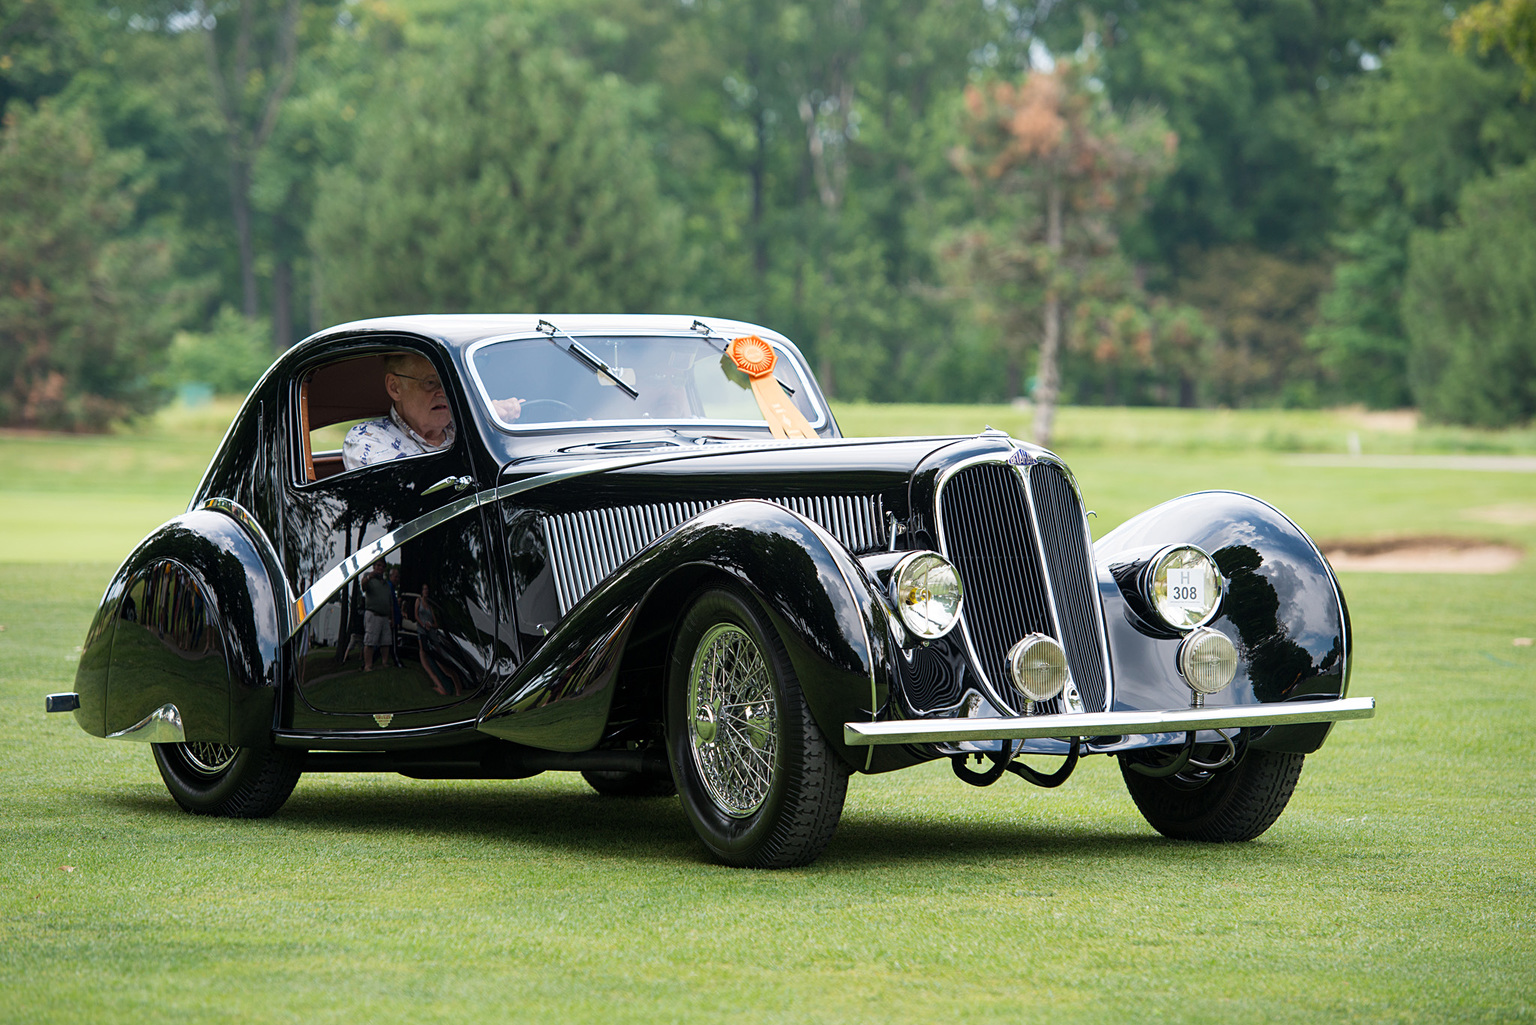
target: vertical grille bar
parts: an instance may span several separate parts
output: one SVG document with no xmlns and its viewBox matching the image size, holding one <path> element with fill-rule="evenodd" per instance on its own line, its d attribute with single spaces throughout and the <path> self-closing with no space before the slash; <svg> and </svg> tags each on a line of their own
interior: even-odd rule
<svg viewBox="0 0 1536 1025">
<path fill-rule="evenodd" d="M 962 624 L 980 669 L 998 697 L 1007 695 L 1006 653 L 1014 643 L 1032 631 L 1055 635 L 1043 571 L 1038 559 L 1024 487 L 1011 467 L 998 463 L 982 463 L 960 470 L 945 483 L 940 500 L 946 555 L 956 564 L 966 589 Z"/>
</svg>

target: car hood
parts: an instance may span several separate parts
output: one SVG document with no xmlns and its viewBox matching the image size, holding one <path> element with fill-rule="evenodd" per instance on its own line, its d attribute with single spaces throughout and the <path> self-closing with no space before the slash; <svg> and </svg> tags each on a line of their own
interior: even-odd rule
<svg viewBox="0 0 1536 1025">
<path fill-rule="evenodd" d="M 660 500 L 679 495 L 701 498 L 771 497 L 810 494 L 903 493 L 915 469 L 942 451 L 959 445 L 968 450 L 981 443 L 989 449 L 1010 444 L 1002 435 L 982 440 L 971 436 L 777 441 L 735 441 L 649 447 L 643 442 L 628 442 L 625 449 L 591 446 L 518 461 L 503 468 L 500 483 L 517 485 L 530 504 L 563 507 Z"/>
</svg>

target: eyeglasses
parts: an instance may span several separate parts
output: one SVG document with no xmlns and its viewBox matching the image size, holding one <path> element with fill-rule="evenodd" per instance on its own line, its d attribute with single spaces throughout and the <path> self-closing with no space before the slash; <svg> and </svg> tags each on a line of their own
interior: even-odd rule
<svg viewBox="0 0 1536 1025">
<path fill-rule="evenodd" d="M 445 390 L 440 378 L 435 377 L 424 378 L 395 372 L 394 376 L 409 379 L 418 382 L 419 386 L 427 393 L 431 394 Z"/>
</svg>

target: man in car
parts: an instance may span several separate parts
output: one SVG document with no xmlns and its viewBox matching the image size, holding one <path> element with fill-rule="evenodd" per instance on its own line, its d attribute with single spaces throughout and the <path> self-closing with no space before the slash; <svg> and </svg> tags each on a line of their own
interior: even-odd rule
<svg viewBox="0 0 1536 1025">
<path fill-rule="evenodd" d="M 433 365 L 424 356 L 408 353 L 394 353 L 384 359 L 384 384 L 393 404 L 387 416 L 355 425 L 345 435 L 342 452 L 344 468 L 348 470 L 373 463 L 445 450 L 453 444 L 455 429 L 444 386 Z"/>
</svg>

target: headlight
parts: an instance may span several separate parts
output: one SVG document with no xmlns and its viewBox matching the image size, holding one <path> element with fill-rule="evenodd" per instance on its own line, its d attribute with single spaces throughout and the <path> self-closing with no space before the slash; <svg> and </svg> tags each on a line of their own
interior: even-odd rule
<svg viewBox="0 0 1536 1025">
<path fill-rule="evenodd" d="M 1179 669 L 1189 687 L 1200 695 L 1212 694 L 1227 686 L 1235 675 L 1237 664 L 1237 652 L 1231 640 L 1225 635 L 1213 629 L 1203 627 L 1193 630 L 1180 646 L 1178 654 Z"/>
<path fill-rule="evenodd" d="M 962 599 L 962 586 L 958 570 L 947 560 L 933 552 L 919 552 L 908 556 L 898 563 L 891 573 L 890 594 L 901 621 L 910 632 L 919 638 L 930 640 L 946 635 L 958 623 Z"/>
<path fill-rule="evenodd" d="M 1055 639 L 1040 633 L 1031 633 L 1013 646 L 1008 653 L 1007 662 L 1012 680 L 1017 690 L 1030 701 L 1046 701 L 1056 696 L 1064 687 L 1068 679 L 1067 663 L 1063 648 Z"/>
<path fill-rule="evenodd" d="M 1190 545 L 1179 545 L 1162 550 L 1150 561 L 1144 583 L 1145 598 L 1158 616 L 1170 626 L 1185 631 L 1209 622 L 1214 615 L 1220 600 L 1223 581 L 1213 559 L 1201 549 Z"/>
</svg>

